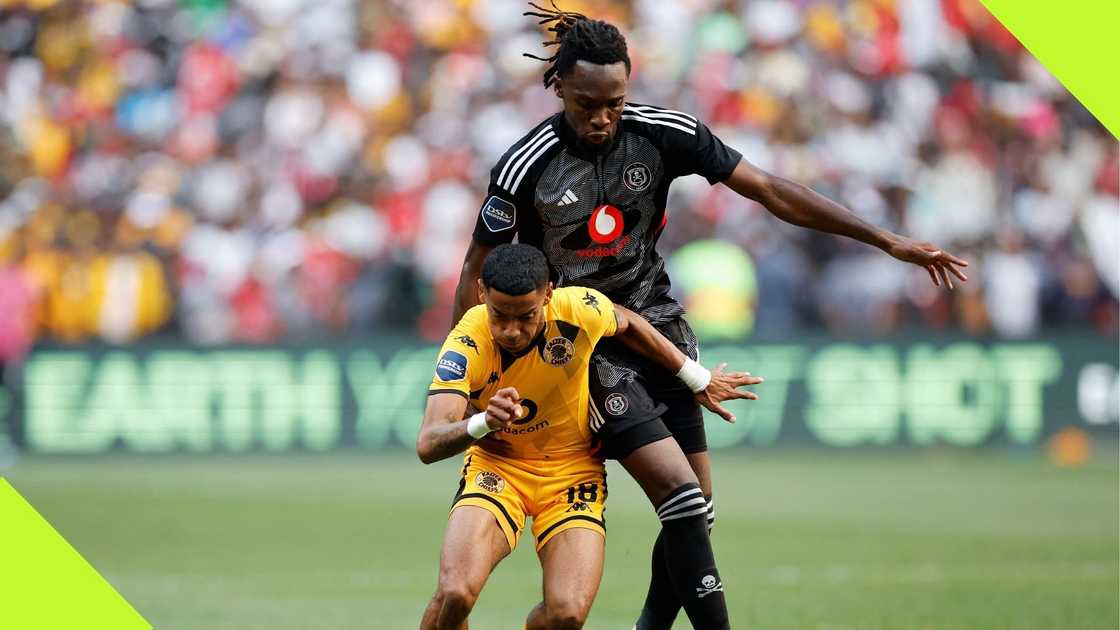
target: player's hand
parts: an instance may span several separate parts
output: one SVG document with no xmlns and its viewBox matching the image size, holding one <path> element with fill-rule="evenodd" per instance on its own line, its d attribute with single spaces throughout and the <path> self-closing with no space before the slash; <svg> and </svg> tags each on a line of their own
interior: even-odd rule
<svg viewBox="0 0 1120 630">
<path fill-rule="evenodd" d="M 497 431 L 507 428 L 524 413 L 523 408 L 520 404 L 520 397 L 516 389 L 512 387 L 507 387 L 499 390 L 490 398 L 486 413 L 486 423 L 492 430 Z"/>
<path fill-rule="evenodd" d="M 704 407 L 720 416 L 729 423 L 734 423 L 737 419 L 732 413 L 719 404 L 724 401 L 738 399 L 757 400 L 758 396 L 752 392 L 737 389 L 749 385 L 755 385 L 764 382 L 763 378 L 744 372 L 724 372 L 727 363 L 722 363 L 715 370 L 711 371 L 711 380 L 707 388 L 694 394 L 697 400 Z"/>
<path fill-rule="evenodd" d="M 969 263 L 940 249 L 931 243 L 918 241 L 907 237 L 895 235 L 892 240 L 892 244 L 885 250 L 894 258 L 920 266 L 925 268 L 936 286 L 944 286 L 950 289 L 954 288 L 952 276 L 956 276 L 961 282 L 968 281 L 967 276 L 957 267 L 967 267 Z"/>
</svg>

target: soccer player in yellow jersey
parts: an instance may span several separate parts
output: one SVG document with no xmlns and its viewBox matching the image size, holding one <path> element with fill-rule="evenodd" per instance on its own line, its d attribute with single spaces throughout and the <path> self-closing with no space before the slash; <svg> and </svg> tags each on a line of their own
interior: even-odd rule
<svg viewBox="0 0 1120 630">
<path fill-rule="evenodd" d="M 543 569 L 544 599 L 529 613 L 526 629 L 581 628 L 597 591 L 602 573 L 604 549 L 604 506 L 607 493 L 603 460 L 591 452 L 592 424 L 602 425 L 604 414 L 622 415 L 630 403 L 622 393 L 605 401 L 603 410 L 590 405 L 587 383 L 590 356 L 599 338 L 615 336 L 629 347 L 677 374 L 695 393 L 699 402 L 731 422 L 735 419 L 719 402 L 756 396 L 737 387 L 760 383 L 763 379 L 739 373 L 710 372 L 691 359 L 641 317 L 612 303 L 599 291 L 578 287 L 552 288 L 544 255 L 531 245 L 500 245 L 484 260 L 479 283 L 481 304 L 469 309 L 449 335 L 440 352 L 417 445 L 418 457 L 427 464 L 467 450 L 442 549 L 438 589 L 423 615 L 421 629 L 466 629 L 466 619 L 491 571 L 516 545 L 528 517 L 532 517 L 532 535 Z M 664 507 L 663 520 L 707 511 L 706 501 L 698 486 Z M 476 413 L 464 420 L 469 404 Z"/>
</svg>

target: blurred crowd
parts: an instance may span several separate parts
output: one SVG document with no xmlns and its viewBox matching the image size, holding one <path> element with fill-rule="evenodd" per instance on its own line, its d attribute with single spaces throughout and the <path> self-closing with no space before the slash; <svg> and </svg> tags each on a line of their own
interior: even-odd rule
<svg viewBox="0 0 1120 630">
<path fill-rule="evenodd" d="M 491 166 L 510 144 L 561 104 L 540 82 L 544 64 L 521 55 L 541 52 L 542 35 L 522 0 L 141 0 L 134 2 L 26 0 L 0 11 L 0 359 L 19 357 L 37 340 L 126 342 L 150 334 L 181 335 L 196 343 L 252 343 L 405 332 L 439 339 L 450 325 L 452 295 Z M 1120 166 L 1116 140 L 975 0 L 642 0 L 619 2 L 563 1 L 560 7 L 613 21 L 627 34 L 633 65 L 630 99 L 693 112 L 755 164 L 827 194 L 876 224 L 929 240 L 971 261 L 971 281 L 953 293 L 936 290 L 926 275 L 865 246 L 781 224 L 758 206 L 694 176 L 675 183 L 661 249 L 666 256 L 693 240 L 718 239 L 734 246 L 751 267 L 755 332 L 762 337 L 815 327 L 841 334 L 883 334 L 920 326 L 1015 338 L 1058 326 L 1116 334 L 1120 270 Z"/>
</svg>

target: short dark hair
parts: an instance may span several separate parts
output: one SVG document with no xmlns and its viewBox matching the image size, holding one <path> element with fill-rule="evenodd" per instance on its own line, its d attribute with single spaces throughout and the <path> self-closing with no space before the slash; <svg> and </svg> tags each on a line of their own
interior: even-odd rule
<svg viewBox="0 0 1120 630">
<path fill-rule="evenodd" d="M 539 24 L 553 24 L 547 29 L 555 34 L 554 39 L 544 43 L 545 46 L 559 46 L 556 54 L 545 59 L 525 52 L 525 56 L 552 63 L 542 76 L 545 87 L 550 87 L 556 78 L 567 75 L 580 59 L 598 65 L 607 65 L 620 62 L 624 63 L 628 75 L 631 70 L 631 62 L 628 53 L 626 40 L 615 26 L 605 21 L 594 20 L 578 13 L 561 11 L 553 0 L 551 10 L 530 2 L 529 4 L 540 12 L 525 12 L 524 15 L 541 18 Z"/>
<path fill-rule="evenodd" d="M 533 246 L 520 244 L 502 244 L 490 252 L 483 262 L 480 277 L 485 288 L 496 290 L 511 296 L 521 296 L 540 289 L 548 283 L 549 275 L 547 262 L 542 252 Z"/>
</svg>

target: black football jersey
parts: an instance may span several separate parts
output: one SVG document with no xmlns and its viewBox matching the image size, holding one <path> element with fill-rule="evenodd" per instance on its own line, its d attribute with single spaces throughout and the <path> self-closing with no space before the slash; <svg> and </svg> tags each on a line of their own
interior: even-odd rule
<svg viewBox="0 0 1120 630">
<path fill-rule="evenodd" d="M 482 205 L 473 236 L 478 243 L 492 246 L 517 240 L 536 246 L 546 254 L 556 286 L 577 285 L 598 289 L 613 301 L 636 311 L 653 323 L 666 323 L 684 314 L 682 306 L 669 296 L 670 284 L 664 261 L 654 247 L 666 223 L 667 188 L 675 177 L 699 173 L 714 184 L 728 178 L 742 157 L 737 151 L 724 145 L 708 128 L 686 113 L 646 105 L 626 104 L 611 148 L 599 155 L 585 152 L 559 112 L 542 122 L 511 147 L 492 169 L 487 199 Z"/>
</svg>

